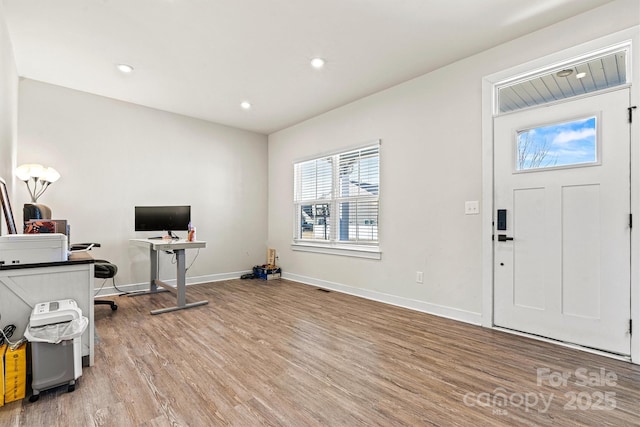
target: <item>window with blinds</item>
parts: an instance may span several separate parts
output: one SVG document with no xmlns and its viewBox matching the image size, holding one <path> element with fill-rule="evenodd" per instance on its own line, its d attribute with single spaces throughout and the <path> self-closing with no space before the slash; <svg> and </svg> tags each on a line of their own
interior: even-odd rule
<svg viewBox="0 0 640 427">
<path fill-rule="evenodd" d="M 379 154 L 379 140 L 373 145 L 300 162 L 294 164 L 294 205 L 296 222 L 294 237 L 294 241 L 323 245 L 351 245 L 378 246 L 379 183 L 380 179 Z"/>
</svg>

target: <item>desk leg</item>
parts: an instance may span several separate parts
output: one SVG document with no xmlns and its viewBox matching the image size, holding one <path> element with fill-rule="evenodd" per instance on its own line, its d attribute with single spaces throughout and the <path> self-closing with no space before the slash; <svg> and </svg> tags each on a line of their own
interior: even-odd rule
<svg viewBox="0 0 640 427">
<path fill-rule="evenodd" d="M 177 263 L 177 307 L 184 307 L 186 304 L 186 274 L 185 253 L 185 249 L 175 251 L 176 255 Z"/>
<path fill-rule="evenodd" d="M 186 304 L 186 269 L 185 250 L 183 249 L 174 250 L 176 257 L 177 264 L 176 285 L 175 289 L 177 294 L 177 306 L 173 307 L 150 311 L 152 315 L 159 314 L 208 304 L 207 300 Z M 159 280 L 155 280 L 154 283 L 165 285 Z"/>
<path fill-rule="evenodd" d="M 150 282 L 148 291 L 142 291 L 132 292 L 127 295 L 130 297 L 135 296 L 146 295 L 171 291 L 167 289 L 159 289 L 157 283 L 159 276 L 159 267 L 158 252 L 151 247 L 150 248 L 149 256 L 150 262 Z"/>
<path fill-rule="evenodd" d="M 158 258 L 158 252 L 151 247 L 150 248 L 150 287 L 149 292 L 154 292 L 158 290 L 157 286 L 155 282 L 159 277 Z"/>
</svg>

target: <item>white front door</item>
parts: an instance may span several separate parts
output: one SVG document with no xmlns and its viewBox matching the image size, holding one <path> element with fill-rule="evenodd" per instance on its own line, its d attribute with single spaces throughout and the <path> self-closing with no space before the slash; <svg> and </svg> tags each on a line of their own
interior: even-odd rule
<svg viewBox="0 0 640 427">
<path fill-rule="evenodd" d="M 599 95 L 497 117 L 494 121 L 494 297 L 494 325 L 623 355 L 630 355 L 630 129 L 628 122 L 629 88 Z"/>
</svg>

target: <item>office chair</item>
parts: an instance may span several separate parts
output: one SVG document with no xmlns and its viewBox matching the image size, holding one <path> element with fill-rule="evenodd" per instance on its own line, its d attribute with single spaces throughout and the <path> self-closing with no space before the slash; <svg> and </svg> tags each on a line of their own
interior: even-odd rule
<svg viewBox="0 0 640 427">
<path fill-rule="evenodd" d="M 94 260 L 94 277 L 104 279 L 113 279 L 117 273 L 117 266 L 105 260 Z M 94 305 L 109 305 L 114 312 L 118 307 L 115 301 L 109 300 L 100 300 L 94 299 Z"/>
<path fill-rule="evenodd" d="M 51 209 L 47 206 L 42 204 L 26 203 L 23 207 L 23 232 L 27 232 L 27 225 L 29 220 L 44 220 L 52 218 Z"/>
<path fill-rule="evenodd" d="M 27 226 L 27 221 L 36 219 L 41 220 L 51 219 L 51 209 L 45 205 L 28 203 L 23 206 L 23 218 L 26 232 Z M 105 279 L 113 279 L 117 273 L 118 270 L 116 265 L 105 260 L 99 259 L 94 259 L 94 278 Z M 69 245 L 69 249 L 72 257 L 74 253 L 88 252 L 94 247 L 100 247 L 99 243 L 77 243 Z M 94 305 L 109 305 L 114 312 L 118 307 L 114 301 L 108 300 L 100 300 L 94 299 Z"/>
<path fill-rule="evenodd" d="M 103 279 L 113 279 L 117 273 L 118 269 L 116 265 L 106 260 L 98 259 L 94 259 L 94 278 Z M 87 252 L 96 247 L 100 247 L 100 244 L 96 243 L 77 243 L 70 245 L 70 249 L 71 255 Z M 94 299 L 94 305 L 109 305 L 114 312 L 118 307 L 114 300 L 102 300 Z M 114 286 L 115 288 L 115 281 Z"/>
</svg>

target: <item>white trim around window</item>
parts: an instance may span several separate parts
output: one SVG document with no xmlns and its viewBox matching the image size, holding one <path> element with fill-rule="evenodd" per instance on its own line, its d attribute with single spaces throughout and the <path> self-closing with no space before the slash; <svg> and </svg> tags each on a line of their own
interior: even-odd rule
<svg viewBox="0 0 640 427">
<path fill-rule="evenodd" d="M 368 258 L 380 260 L 379 237 L 380 140 L 377 140 L 362 146 L 294 162 L 293 203 L 294 214 L 292 250 Z"/>
</svg>

